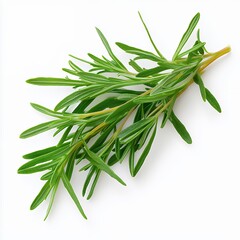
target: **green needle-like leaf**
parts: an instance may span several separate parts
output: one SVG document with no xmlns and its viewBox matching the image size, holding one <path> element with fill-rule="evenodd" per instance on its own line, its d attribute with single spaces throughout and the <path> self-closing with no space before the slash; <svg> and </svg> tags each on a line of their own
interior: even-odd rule
<svg viewBox="0 0 240 240">
<path fill-rule="evenodd" d="M 201 74 L 196 74 L 193 79 L 194 79 L 194 82 L 199 85 L 200 90 L 203 101 L 206 101 L 206 89 L 204 85 L 203 81 L 200 75 Z"/>
<path fill-rule="evenodd" d="M 110 46 L 102 32 L 97 28 L 96 27 L 97 32 L 103 43 L 108 52 L 108 53 L 110 56 L 116 63 L 119 67 L 126 70 L 125 66 L 123 65 L 113 53 L 110 47 Z"/>
<path fill-rule="evenodd" d="M 51 210 L 55 197 L 58 187 L 59 183 L 59 180 L 54 186 L 52 190 L 49 203 L 48 207 L 44 220 L 46 220 Z"/>
<path fill-rule="evenodd" d="M 172 112 L 170 118 L 170 120 L 172 123 L 174 127 L 179 134 L 182 138 L 183 140 L 189 144 L 193 143 L 192 142 L 191 136 L 190 135 L 183 124 L 181 122 L 176 116 L 172 110 Z"/>
<path fill-rule="evenodd" d="M 93 175 L 95 173 L 96 169 L 94 166 L 92 166 L 89 171 L 83 186 L 82 192 L 82 196 L 84 197 L 86 193 L 86 191 Z"/>
<path fill-rule="evenodd" d="M 216 110 L 220 113 L 221 113 L 221 109 L 220 105 L 216 99 L 210 91 L 206 88 L 205 87 L 206 95 L 206 99 L 215 110 Z"/>
<path fill-rule="evenodd" d="M 47 77 L 49 78 L 43 77 L 38 77 L 40 78 L 35 78 L 27 80 L 26 82 L 32 84 L 42 86 L 84 86 L 84 82 L 83 84 L 82 82 L 77 80 L 73 80 L 61 78 L 53 78 Z"/>
<path fill-rule="evenodd" d="M 190 23 L 186 31 L 182 37 L 178 46 L 173 56 L 172 60 L 174 61 L 178 56 L 185 44 L 188 40 L 196 26 L 200 18 L 200 13 L 197 13 L 193 18 Z"/>
<path fill-rule="evenodd" d="M 101 171 L 99 169 L 98 171 L 97 169 L 96 174 L 91 187 L 89 193 L 87 197 L 87 200 L 89 200 L 92 196 L 98 180 L 100 176 Z"/>
<path fill-rule="evenodd" d="M 140 59 L 146 59 L 158 62 L 159 60 L 160 62 L 161 58 L 154 54 L 148 51 L 143 50 L 138 48 L 132 47 L 128 45 L 118 42 L 116 42 L 116 45 L 126 52 L 131 54 L 138 55 Z"/>
<path fill-rule="evenodd" d="M 134 176 L 134 172 L 135 160 L 135 152 L 134 145 L 131 145 L 129 159 L 129 168 L 131 176 Z"/>
<path fill-rule="evenodd" d="M 24 131 L 20 136 L 20 138 L 26 138 L 31 137 L 43 132 L 50 130 L 54 128 L 59 127 L 68 122 L 70 121 L 68 120 L 54 120 L 52 121 L 46 122 L 33 127 L 28 129 L 29 130 Z"/>
<path fill-rule="evenodd" d="M 120 142 L 118 138 L 115 140 L 115 153 L 117 158 L 120 159 L 121 155 L 120 150 Z"/>
<path fill-rule="evenodd" d="M 31 205 L 30 208 L 32 210 L 39 206 L 47 197 L 49 194 L 51 190 L 51 186 L 49 182 L 50 181 L 47 181 L 42 188 L 39 193 L 34 200 Z"/>
<path fill-rule="evenodd" d="M 22 167 L 18 169 L 18 173 L 21 174 L 31 174 L 33 173 L 45 171 L 50 169 L 58 164 L 57 161 L 52 161 L 42 164 L 30 167 L 28 167 L 28 168 L 24 166 L 24 168 L 22 165 Z"/>
<path fill-rule="evenodd" d="M 134 171 L 133 176 L 137 176 L 136 175 L 142 166 L 150 150 L 154 139 L 156 134 L 157 124 L 156 124 L 153 131 L 148 143 L 147 144 L 140 157 L 134 169 Z"/>
<path fill-rule="evenodd" d="M 53 117 L 60 118 L 66 118 L 66 113 L 65 116 L 61 113 L 56 112 L 42 106 L 34 103 L 31 103 L 31 106 L 36 110 L 42 113 Z"/>
<path fill-rule="evenodd" d="M 79 211 L 86 220 L 87 218 L 85 214 L 77 197 L 68 178 L 64 172 L 63 172 L 61 176 L 63 183 L 69 194 L 73 200 L 77 207 Z"/>
<path fill-rule="evenodd" d="M 156 51 L 161 58 L 165 58 L 163 56 L 157 48 L 154 42 L 153 41 L 153 40 L 147 27 L 144 21 L 143 20 L 143 19 L 139 11 L 138 13 L 140 18 L 143 24 L 149 38 L 151 43 L 152 43 L 153 46 Z"/>
<path fill-rule="evenodd" d="M 55 146 L 51 146 L 53 147 L 49 147 L 44 149 L 39 150 L 23 155 L 23 158 L 26 159 L 31 159 L 44 155 L 53 151 L 57 149 L 57 147 Z"/>
<path fill-rule="evenodd" d="M 68 62 L 71 68 L 76 71 L 79 72 L 83 72 L 83 71 L 80 67 L 75 64 L 70 60 L 68 61 L 70 62 Z"/>
</svg>

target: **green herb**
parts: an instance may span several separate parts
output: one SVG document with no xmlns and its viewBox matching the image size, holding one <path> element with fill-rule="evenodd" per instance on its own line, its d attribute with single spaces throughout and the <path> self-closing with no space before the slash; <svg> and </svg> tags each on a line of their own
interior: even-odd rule
<svg viewBox="0 0 240 240">
<path fill-rule="evenodd" d="M 74 91 L 59 102 L 54 110 L 32 103 L 34 109 L 53 118 L 53 120 L 35 126 L 23 132 L 19 137 L 27 138 L 52 129 L 56 129 L 54 136 L 61 133 L 62 137 L 56 145 L 27 154 L 22 156 L 28 161 L 19 168 L 18 173 L 27 174 L 38 172 L 44 172 L 41 178 L 45 183 L 30 207 L 34 209 L 49 197 L 49 205 L 46 216 L 47 217 L 51 209 L 60 182 L 61 180 L 83 217 L 87 218 L 71 185 L 71 179 L 74 169 L 78 168 L 80 172 L 88 171 L 82 192 L 83 197 L 87 194 L 87 200 L 91 197 L 101 175 L 106 174 L 123 185 L 127 185 L 110 166 L 128 159 L 130 173 L 133 177 L 138 173 L 145 161 L 153 143 L 158 127 L 159 116 L 163 115 L 161 127 L 164 127 L 167 121 L 171 122 L 178 133 L 187 143 L 192 144 L 191 136 L 173 111 L 176 100 L 193 82 L 199 86 L 201 96 L 203 100 L 209 102 L 212 107 L 221 112 L 220 106 L 216 99 L 204 85 L 201 75 L 207 66 L 220 57 L 230 51 L 230 46 L 214 53 L 206 52 L 205 43 L 200 41 L 200 31 L 197 32 L 196 40 L 192 47 L 186 50 L 183 49 L 199 21 L 200 13 L 195 15 L 181 39 L 171 61 L 165 58 L 156 46 L 142 17 L 139 12 L 140 17 L 151 43 L 156 53 L 117 42 L 117 46 L 133 57 L 129 62 L 130 70 L 116 57 L 102 32 L 97 28 L 97 32 L 108 53 L 108 57 L 98 57 L 92 54 L 88 54 L 90 60 L 82 59 L 69 55 L 75 59 L 90 66 L 89 70 L 85 71 L 74 62 L 69 61 L 70 69 L 62 69 L 73 77 L 59 78 L 41 77 L 27 80 L 28 83 L 43 86 L 73 86 Z M 156 65 L 152 68 L 146 69 L 139 60 L 151 61 Z M 138 86 L 138 90 L 132 90 L 134 85 Z M 80 167 L 79 163 L 86 164 Z"/>
</svg>

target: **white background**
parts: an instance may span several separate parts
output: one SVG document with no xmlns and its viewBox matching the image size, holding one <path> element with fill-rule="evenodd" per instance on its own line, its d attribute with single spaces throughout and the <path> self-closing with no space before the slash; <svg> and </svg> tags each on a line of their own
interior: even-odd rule
<svg viewBox="0 0 240 240">
<path fill-rule="evenodd" d="M 240 239 L 240 170 L 239 137 L 240 133 L 239 120 L 239 93 L 240 89 L 239 68 L 240 44 L 239 24 L 240 20 L 239 9 L 239 1 L 215 1 L 211 0 L 191 1 L 170 0 L 166 1 L 143 0 L 139 1 L 66 1 L 2 0 L 0 8 L 0 59 L 1 109 L 0 113 L 1 129 L 1 150 L 0 181 L 1 185 L 0 240 L 15 239 L 34 240 L 58 238 L 98 240 L 141 239 L 162 239 L 207 240 Z M 100 180 L 93 198 L 89 202 L 80 196 L 83 179 L 77 172 L 74 176 L 73 184 L 88 217 L 87 221 L 81 217 L 72 201 L 61 185 L 51 213 L 47 221 L 43 221 L 47 204 L 44 204 L 34 211 L 29 211 L 29 205 L 42 185 L 38 175 L 17 175 L 17 169 L 25 161 L 21 158 L 22 154 L 53 144 L 50 132 L 22 141 L 17 137 L 24 129 L 49 119 L 30 108 L 29 102 L 35 102 L 51 108 L 63 97 L 73 90 L 66 87 L 58 88 L 30 86 L 25 83 L 26 79 L 39 76 L 65 77 L 65 73 L 61 71 L 61 67 L 67 67 L 69 53 L 85 58 L 88 52 L 100 55 L 106 53 L 93 27 L 98 26 L 104 33 L 111 44 L 118 41 L 146 49 L 152 50 L 137 14 L 138 9 L 142 14 L 156 43 L 165 55 L 170 58 L 190 20 L 197 11 L 201 13 L 200 26 L 203 40 L 207 42 L 207 48 L 211 51 L 216 51 L 230 44 L 232 48 L 232 53 L 224 57 L 209 67 L 204 75 L 205 84 L 214 94 L 221 104 L 223 111 L 220 115 L 206 103 L 202 102 L 198 88 L 192 85 L 178 100 L 175 110 L 179 117 L 185 124 L 193 139 L 193 145 L 188 145 L 183 142 L 170 124 L 159 130 L 150 154 L 141 171 L 136 178 L 130 178 L 127 163 L 115 166 L 114 170 L 125 180 L 128 186 L 124 187 L 105 175 Z M 114 46 L 115 53 L 126 61 L 128 56 Z"/>
</svg>

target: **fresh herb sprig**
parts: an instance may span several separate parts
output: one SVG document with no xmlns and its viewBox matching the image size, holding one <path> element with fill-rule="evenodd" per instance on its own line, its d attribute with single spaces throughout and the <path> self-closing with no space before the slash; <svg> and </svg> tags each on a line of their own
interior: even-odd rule
<svg viewBox="0 0 240 240">
<path fill-rule="evenodd" d="M 90 60 L 86 60 L 70 55 L 74 59 L 89 65 L 90 69 L 85 71 L 72 61 L 68 61 L 70 68 L 62 69 L 73 77 L 59 78 L 41 77 L 27 80 L 28 83 L 43 86 L 71 86 L 75 91 L 63 99 L 57 104 L 54 111 L 31 102 L 32 107 L 42 113 L 54 118 L 54 120 L 37 125 L 23 132 L 19 137 L 27 138 L 52 129 L 56 129 L 54 136 L 62 132 L 62 136 L 57 145 L 30 153 L 23 156 L 28 161 L 17 170 L 19 174 L 28 174 L 38 172 L 44 172 L 41 178 L 45 183 L 31 205 L 31 209 L 35 209 L 40 204 L 49 197 L 50 199 L 46 217 L 50 211 L 60 182 L 61 180 L 84 218 L 87 218 L 70 182 L 74 168 L 80 163 L 86 164 L 78 170 L 88 172 L 82 191 L 83 196 L 87 195 L 87 199 L 91 198 L 99 178 L 104 172 L 123 185 L 127 184 L 112 170 L 111 166 L 128 159 L 130 173 L 133 177 L 139 172 L 150 150 L 156 134 L 160 115 L 162 115 L 161 129 L 169 121 L 180 135 L 187 143 L 191 144 L 193 140 L 183 124 L 174 113 L 174 105 L 177 99 L 192 83 L 196 83 L 199 87 L 202 100 L 210 103 L 212 107 L 221 112 L 220 105 L 210 91 L 205 87 L 201 76 L 206 67 L 220 57 L 230 51 L 230 46 L 214 53 L 208 53 L 205 47 L 205 42 L 200 41 L 200 35 L 198 29 L 196 41 L 190 49 L 182 51 L 195 28 L 201 15 L 197 13 L 191 21 L 186 31 L 183 35 L 171 61 L 166 59 L 158 49 L 155 44 L 144 21 L 138 13 L 154 49 L 155 53 L 117 42 L 116 45 L 131 56 L 129 64 L 133 71 L 129 70 L 117 57 L 113 52 L 103 33 L 97 28 L 97 32 L 110 57 L 98 57 L 92 54 L 88 54 Z M 144 59 L 154 63 L 155 67 L 148 69 L 144 68 L 138 61 Z M 138 86 L 138 91 L 129 87 Z M 130 125 L 126 127 L 126 123 L 131 121 Z"/>
</svg>

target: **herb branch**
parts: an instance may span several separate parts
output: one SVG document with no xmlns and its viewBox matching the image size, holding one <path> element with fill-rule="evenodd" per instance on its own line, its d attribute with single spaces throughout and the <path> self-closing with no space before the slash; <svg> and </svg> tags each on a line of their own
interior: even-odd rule
<svg viewBox="0 0 240 240">
<path fill-rule="evenodd" d="M 87 200 L 92 197 L 100 175 L 105 173 L 121 184 L 126 185 L 124 181 L 112 170 L 111 166 L 128 159 L 131 176 L 136 176 L 144 163 L 150 150 L 158 128 L 159 117 L 162 116 L 161 129 L 169 121 L 186 143 L 191 144 L 192 140 L 186 128 L 174 113 L 174 105 L 178 97 L 193 83 L 199 86 L 201 97 L 220 113 L 221 107 L 213 95 L 205 86 L 202 79 L 202 72 L 213 62 L 230 51 L 230 46 L 214 53 L 207 52 L 205 45 L 200 39 L 200 34 L 198 30 L 196 41 L 189 50 L 182 50 L 192 34 L 200 18 L 199 12 L 194 16 L 180 41 L 171 61 L 166 59 L 157 48 L 140 13 L 140 18 L 156 53 L 134 47 L 119 42 L 115 43 L 121 49 L 132 56 L 129 62 L 130 71 L 115 55 L 102 32 L 96 29 L 99 36 L 108 53 L 108 57 L 98 57 L 92 54 L 88 54 L 90 60 L 86 60 L 70 55 L 74 59 L 90 66 L 89 70 L 85 71 L 72 61 L 69 61 L 69 68 L 62 69 L 73 77 L 60 78 L 40 77 L 27 80 L 27 83 L 42 86 L 68 86 L 73 87 L 74 91 L 59 102 L 53 111 L 47 108 L 34 103 L 30 103 L 34 109 L 55 119 L 28 129 L 21 134 L 20 138 L 28 138 L 49 130 L 56 129 L 54 136 L 61 133 L 62 135 L 57 145 L 32 152 L 22 157 L 28 161 L 17 170 L 21 174 L 29 174 L 39 172 L 44 172 L 41 178 L 45 183 L 31 205 L 33 210 L 49 197 L 49 205 L 45 219 L 49 215 L 60 181 L 61 181 L 84 218 L 87 218 L 76 194 L 71 184 L 71 178 L 74 170 L 81 162 L 86 164 L 78 170 L 82 172 L 89 172 L 83 185 L 82 196 L 87 195 Z M 148 69 L 141 65 L 139 60 L 145 60 L 155 63 L 155 67 Z M 131 86 L 138 86 L 138 90 L 132 90 Z M 138 160 L 136 153 L 140 153 Z M 130 125 L 126 126 L 130 120 Z M 70 110 L 75 106 L 74 110 Z"/>
</svg>

